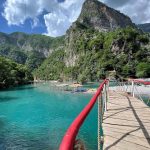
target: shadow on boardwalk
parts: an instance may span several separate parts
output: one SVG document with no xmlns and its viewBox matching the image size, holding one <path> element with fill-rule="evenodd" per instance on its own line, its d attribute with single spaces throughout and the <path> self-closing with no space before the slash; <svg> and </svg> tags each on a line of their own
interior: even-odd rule
<svg viewBox="0 0 150 150">
<path fill-rule="evenodd" d="M 104 120 L 108 120 L 107 119 L 112 117 L 118 114 L 129 110 L 132 111 L 133 114 L 135 119 L 136 119 L 136 122 L 138 122 L 138 125 L 132 125 L 134 126 L 130 125 L 126 124 L 127 125 L 122 124 L 118 124 L 114 122 L 111 123 L 109 122 L 103 124 L 119 126 L 134 127 L 134 129 L 127 132 L 114 142 L 110 145 L 106 147 L 105 146 L 105 150 L 109 150 L 110 149 L 116 145 L 121 141 L 125 139 L 124 138 L 128 136 L 132 133 L 137 131 L 140 130 L 143 132 L 144 137 L 147 141 L 147 142 L 150 146 L 150 136 L 142 121 L 141 120 L 132 104 L 131 100 L 129 96 L 123 95 L 127 100 L 128 102 L 128 106 L 126 107 L 118 108 L 113 109 L 109 109 L 109 111 L 115 111 L 114 113 L 109 115 L 104 118 Z M 130 121 L 134 121 L 133 120 L 129 120 L 128 118 L 123 119 L 125 118 L 117 118 L 119 119 L 128 121 L 126 122 Z M 121 106 L 120 104 L 116 104 L 117 103 L 110 102 L 110 106 L 111 104 L 116 105 L 118 105 L 118 106 L 119 107 L 119 105 Z M 143 147 L 147 148 L 149 147 L 147 147 L 143 145 Z M 116 117 L 112 119 L 117 119 Z M 144 106 L 143 109 L 145 108 Z M 149 123 L 148 121 L 147 123 Z"/>
</svg>

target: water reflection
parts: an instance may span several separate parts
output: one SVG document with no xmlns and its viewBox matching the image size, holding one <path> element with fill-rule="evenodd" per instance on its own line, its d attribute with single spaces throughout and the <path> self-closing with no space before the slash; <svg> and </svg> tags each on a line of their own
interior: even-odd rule
<svg viewBox="0 0 150 150">
<path fill-rule="evenodd" d="M 27 86 L 20 86 L 6 89 L 0 90 L 3 91 L 10 91 L 23 90 L 31 90 L 35 88 L 37 88 L 30 85 Z"/>
<path fill-rule="evenodd" d="M 18 99 L 18 97 L 5 96 L 0 96 L 0 103 L 5 102 L 6 102 Z"/>
</svg>

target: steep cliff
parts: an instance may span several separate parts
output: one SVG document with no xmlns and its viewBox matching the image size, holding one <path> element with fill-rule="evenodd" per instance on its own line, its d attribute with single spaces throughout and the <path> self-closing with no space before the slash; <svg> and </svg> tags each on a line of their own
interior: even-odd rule
<svg viewBox="0 0 150 150">
<path fill-rule="evenodd" d="M 90 81 L 97 81 L 103 78 L 106 78 L 110 71 L 116 72 L 116 77 L 150 77 L 150 57 L 149 36 L 141 32 L 132 22 L 130 18 L 119 12 L 115 10 L 96 0 L 86 0 L 83 5 L 81 13 L 78 19 L 72 25 L 68 30 L 65 36 L 65 45 L 64 50 L 57 52 L 53 52 L 36 71 L 35 74 L 38 78 L 48 80 L 52 79 L 77 80 L 81 82 Z"/>
<path fill-rule="evenodd" d="M 76 23 L 80 23 L 89 28 L 90 27 L 91 27 L 99 31 L 111 31 L 118 28 L 123 28 L 129 26 L 135 27 L 135 25 L 134 25 L 129 17 L 121 13 L 120 12 L 109 7 L 103 3 L 96 0 L 86 0 L 84 4 L 83 5 L 81 13 Z"/>
<path fill-rule="evenodd" d="M 118 11 L 111 8 L 107 6 L 103 3 L 96 0 L 86 0 L 83 5 L 81 13 L 76 22 L 75 21 L 67 32 L 66 37 L 66 51 L 67 55 L 66 60 L 66 64 L 67 66 L 71 66 L 75 65 L 75 61 L 77 60 L 78 56 L 79 55 L 75 54 L 76 48 L 77 48 L 75 43 L 78 38 L 84 34 L 85 30 L 94 30 L 98 32 L 109 32 L 115 30 L 119 28 L 125 28 L 128 26 L 135 28 L 136 28 L 135 24 L 132 23 L 131 19 L 127 16 L 123 14 Z M 88 37 L 86 37 L 87 39 L 88 41 Z"/>
</svg>

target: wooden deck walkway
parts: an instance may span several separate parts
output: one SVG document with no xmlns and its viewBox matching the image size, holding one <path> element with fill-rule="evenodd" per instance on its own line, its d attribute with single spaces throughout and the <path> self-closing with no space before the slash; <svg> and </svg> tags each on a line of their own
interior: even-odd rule
<svg viewBox="0 0 150 150">
<path fill-rule="evenodd" d="M 104 150 L 150 150 L 150 108 L 144 104 L 144 103 L 137 99 L 130 96 L 125 93 L 122 92 L 110 91 L 109 95 L 108 110 L 104 115 L 103 125 L 104 137 Z"/>
</svg>

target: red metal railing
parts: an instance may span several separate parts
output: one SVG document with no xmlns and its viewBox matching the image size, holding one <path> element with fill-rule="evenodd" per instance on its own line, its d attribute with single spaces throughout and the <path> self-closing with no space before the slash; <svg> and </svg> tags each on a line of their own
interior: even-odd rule
<svg viewBox="0 0 150 150">
<path fill-rule="evenodd" d="M 150 104 L 150 96 L 149 89 L 148 85 L 150 85 L 150 81 L 146 81 L 143 79 L 128 79 L 128 83 L 127 81 L 125 82 L 117 82 L 116 80 L 116 84 L 117 86 L 116 90 L 119 90 L 130 93 L 133 97 L 135 97 L 139 99 L 143 102 L 148 105 Z M 140 86 L 143 85 L 145 86 Z"/>
<path fill-rule="evenodd" d="M 150 81 L 146 81 L 137 79 L 134 79 L 133 82 L 138 83 L 140 83 L 146 85 L 150 85 Z"/>
<path fill-rule="evenodd" d="M 63 139 L 59 148 L 59 150 L 73 150 L 74 145 L 75 143 L 76 137 L 81 126 L 91 110 L 96 102 L 98 97 L 102 94 L 102 89 L 103 91 L 104 85 L 106 85 L 108 82 L 108 80 L 103 80 L 105 81 L 101 84 L 100 85 L 96 93 L 92 98 L 90 101 L 82 111 L 73 122 L 69 128 L 68 129 L 64 137 L 63 138 Z"/>
</svg>

